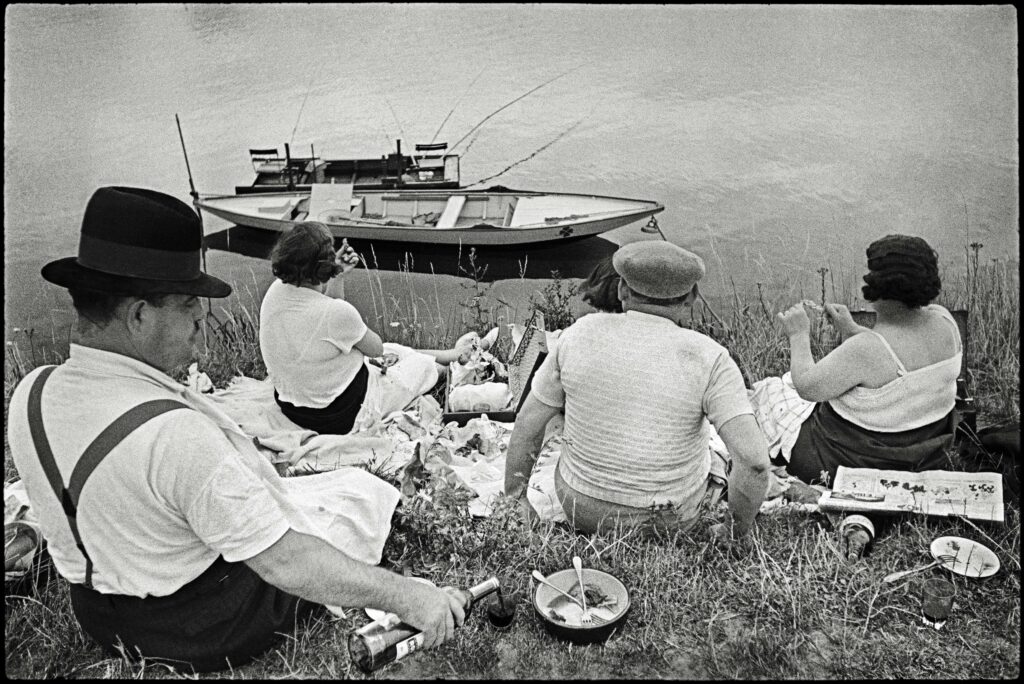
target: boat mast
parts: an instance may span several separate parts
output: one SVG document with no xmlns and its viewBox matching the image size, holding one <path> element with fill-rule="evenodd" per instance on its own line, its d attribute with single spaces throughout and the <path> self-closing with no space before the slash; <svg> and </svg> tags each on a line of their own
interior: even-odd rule
<svg viewBox="0 0 1024 684">
<path fill-rule="evenodd" d="M 284 143 L 286 160 L 286 167 L 285 167 L 287 178 L 287 187 L 289 191 L 294 190 L 294 185 L 290 160 L 290 146 L 288 142 Z"/>
</svg>

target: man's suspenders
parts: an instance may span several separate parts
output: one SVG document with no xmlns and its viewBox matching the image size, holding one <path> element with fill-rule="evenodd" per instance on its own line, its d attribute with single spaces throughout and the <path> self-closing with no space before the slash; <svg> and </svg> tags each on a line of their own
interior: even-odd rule
<svg viewBox="0 0 1024 684">
<path fill-rule="evenodd" d="M 64 486 L 63 479 L 55 461 L 43 425 L 41 410 L 41 395 L 44 384 L 56 366 L 45 368 L 38 376 L 31 387 L 28 399 L 28 418 L 31 434 L 37 455 L 48 480 L 64 511 L 77 546 L 86 561 L 86 576 L 84 586 L 92 590 L 92 575 L 93 565 L 80 536 L 77 524 L 77 507 L 84 484 L 97 466 L 123 439 L 148 420 L 171 410 L 190 407 L 182 402 L 166 399 L 146 402 L 126 411 L 97 436 L 77 461 L 68 486 Z"/>
</svg>

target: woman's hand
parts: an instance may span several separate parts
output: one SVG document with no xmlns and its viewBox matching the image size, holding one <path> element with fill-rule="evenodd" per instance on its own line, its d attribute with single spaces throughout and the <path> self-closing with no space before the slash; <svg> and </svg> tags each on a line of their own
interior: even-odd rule
<svg viewBox="0 0 1024 684">
<path fill-rule="evenodd" d="M 847 306 L 841 304 L 825 303 L 825 311 L 832 323 L 839 333 L 842 341 L 862 331 L 864 329 L 854 321 Z"/>
<path fill-rule="evenodd" d="M 785 334 L 790 337 L 810 330 L 810 321 L 802 303 L 797 303 L 785 311 L 777 314 L 776 318 L 779 322 L 782 329 Z"/>
<path fill-rule="evenodd" d="M 335 256 L 335 261 L 342 269 L 341 275 L 344 275 L 357 267 L 360 261 L 360 257 L 356 253 L 352 247 L 347 243 L 347 239 L 343 239 L 342 244 Z"/>
</svg>

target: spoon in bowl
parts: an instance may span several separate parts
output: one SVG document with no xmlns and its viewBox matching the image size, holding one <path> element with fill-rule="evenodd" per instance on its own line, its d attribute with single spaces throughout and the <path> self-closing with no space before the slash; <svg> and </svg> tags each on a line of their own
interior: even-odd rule
<svg viewBox="0 0 1024 684">
<path fill-rule="evenodd" d="M 532 572 L 532 577 L 537 581 L 544 584 L 570 599 L 582 608 L 585 608 L 581 601 L 569 593 L 559 588 L 548 582 L 544 575 L 537 570 L 535 568 Z"/>
</svg>

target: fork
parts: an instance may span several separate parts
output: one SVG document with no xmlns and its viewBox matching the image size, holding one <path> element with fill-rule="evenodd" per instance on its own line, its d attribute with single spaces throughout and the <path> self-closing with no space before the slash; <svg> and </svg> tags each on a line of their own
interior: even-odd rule
<svg viewBox="0 0 1024 684">
<path fill-rule="evenodd" d="M 938 559 L 927 565 L 918 568 L 892 573 L 883 578 L 883 583 L 891 583 L 908 576 L 919 573 L 923 571 L 939 565 L 945 565 L 954 566 L 958 558 L 954 555 L 944 554 L 938 557 Z"/>
<path fill-rule="evenodd" d="M 572 562 L 578 578 L 583 611 L 581 618 L 581 623 L 585 625 L 593 623 L 593 617 L 586 604 L 585 593 L 585 585 L 583 579 L 581 558 L 575 555 Z"/>
</svg>

